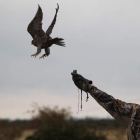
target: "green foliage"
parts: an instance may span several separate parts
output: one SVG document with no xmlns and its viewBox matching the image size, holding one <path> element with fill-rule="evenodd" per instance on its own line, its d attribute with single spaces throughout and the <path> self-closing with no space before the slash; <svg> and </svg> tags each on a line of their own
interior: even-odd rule
<svg viewBox="0 0 140 140">
<path fill-rule="evenodd" d="M 70 113 L 68 110 L 64 109 L 58 109 L 57 107 L 53 109 L 48 108 L 44 107 L 45 108 L 39 108 L 39 112 L 37 116 L 33 118 L 32 123 L 37 124 L 38 124 L 39 128 L 34 134 L 34 135 L 27 138 L 26 140 L 87 140 L 85 139 L 92 140 L 106 140 L 105 136 L 96 136 L 92 131 L 92 133 L 88 131 L 88 128 L 84 125 L 80 123 L 69 119 L 70 115 Z"/>
</svg>

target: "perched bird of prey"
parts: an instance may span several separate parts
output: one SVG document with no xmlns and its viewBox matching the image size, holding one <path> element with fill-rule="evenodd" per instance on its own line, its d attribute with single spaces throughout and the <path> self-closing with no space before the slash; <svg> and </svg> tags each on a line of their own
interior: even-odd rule
<svg viewBox="0 0 140 140">
<path fill-rule="evenodd" d="M 59 9 L 59 5 L 57 4 L 56 12 L 53 20 L 51 24 L 45 33 L 42 28 L 42 23 L 43 15 L 41 7 L 38 4 L 38 10 L 35 16 L 28 26 L 27 31 L 29 32 L 33 39 L 30 43 L 37 47 L 37 52 L 34 54 L 30 56 L 32 56 L 36 57 L 41 51 L 41 49 L 44 49 L 45 50 L 45 54 L 44 54 L 39 58 L 43 58 L 49 55 L 50 54 L 50 50 L 49 46 L 50 47 L 54 44 L 65 47 L 65 45 L 63 41 L 64 40 L 63 38 L 59 38 L 57 37 L 52 39 L 50 35 L 51 34 L 56 21 L 57 14 Z"/>
</svg>

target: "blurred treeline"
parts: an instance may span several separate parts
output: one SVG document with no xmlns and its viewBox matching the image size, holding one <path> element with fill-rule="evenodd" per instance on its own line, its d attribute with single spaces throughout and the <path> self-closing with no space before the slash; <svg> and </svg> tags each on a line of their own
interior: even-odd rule
<svg viewBox="0 0 140 140">
<path fill-rule="evenodd" d="M 0 140 L 15 140 L 15 138 L 21 137 L 24 131 L 33 130 L 33 134 L 23 139 L 30 140 L 80 140 L 86 140 L 84 139 L 93 140 L 106 140 L 109 138 L 108 137 L 104 131 L 104 130 L 108 131 L 113 130 L 121 130 L 121 134 L 119 131 L 118 136 L 116 132 L 116 137 L 121 138 L 120 136 L 123 131 L 124 134 L 125 130 L 117 121 L 109 119 L 107 120 L 95 120 L 90 118 L 82 119 L 75 119 L 71 117 L 71 114 L 69 109 L 60 109 L 57 107 L 52 108 L 46 107 L 36 107 L 35 109 L 31 111 L 32 113 L 32 119 L 30 120 L 18 120 L 14 121 L 6 120 L 0 120 Z"/>
<path fill-rule="evenodd" d="M 13 140 L 17 137 L 20 137 L 22 132 L 28 128 L 30 127 L 28 127 L 29 125 L 29 121 L 25 120 L 19 120 L 11 121 L 6 119 L 6 120 L 1 119 L 0 122 L 0 140 Z"/>
</svg>

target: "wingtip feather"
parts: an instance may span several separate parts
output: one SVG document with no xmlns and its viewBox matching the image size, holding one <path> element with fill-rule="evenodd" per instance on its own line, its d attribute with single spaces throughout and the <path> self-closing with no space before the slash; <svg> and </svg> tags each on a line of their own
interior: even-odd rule
<svg viewBox="0 0 140 140">
<path fill-rule="evenodd" d="M 42 12 L 42 10 L 39 4 L 38 5 L 38 10 L 41 10 Z"/>
<path fill-rule="evenodd" d="M 55 9 L 59 10 L 59 4 L 57 2 L 57 8 Z"/>
</svg>

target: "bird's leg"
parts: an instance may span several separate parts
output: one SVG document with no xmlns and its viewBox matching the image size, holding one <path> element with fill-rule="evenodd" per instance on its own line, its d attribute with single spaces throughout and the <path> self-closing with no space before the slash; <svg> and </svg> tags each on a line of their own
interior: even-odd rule
<svg viewBox="0 0 140 140">
<path fill-rule="evenodd" d="M 43 60 L 45 56 L 46 58 L 46 54 L 44 54 L 39 58 L 43 58 Z"/>
<path fill-rule="evenodd" d="M 43 58 L 44 60 L 44 57 L 48 56 L 50 53 L 50 49 L 49 48 L 45 48 L 45 54 L 44 54 L 39 58 Z"/>
<path fill-rule="evenodd" d="M 36 59 L 36 57 L 41 51 L 41 46 L 38 46 L 37 51 L 36 53 L 31 55 L 31 58 L 33 55 Z"/>
</svg>

